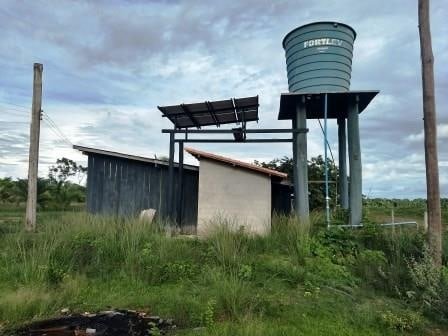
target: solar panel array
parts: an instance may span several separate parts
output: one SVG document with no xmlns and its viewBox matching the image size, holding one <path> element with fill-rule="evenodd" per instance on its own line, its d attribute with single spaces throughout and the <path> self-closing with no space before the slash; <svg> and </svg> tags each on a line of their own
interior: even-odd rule
<svg viewBox="0 0 448 336">
<path fill-rule="evenodd" d="M 158 106 L 158 109 L 162 112 L 163 116 L 168 118 L 173 123 L 176 128 L 184 128 L 195 127 L 199 128 L 205 126 L 214 125 L 218 127 L 223 124 L 237 123 L 251 121 L 258 121 L 258 96 L 253 97 L 235 98 L 226 100 L 214 101 L 208 101 L 199 103 L 185 104 L 169 106 Z"/>
</svg>

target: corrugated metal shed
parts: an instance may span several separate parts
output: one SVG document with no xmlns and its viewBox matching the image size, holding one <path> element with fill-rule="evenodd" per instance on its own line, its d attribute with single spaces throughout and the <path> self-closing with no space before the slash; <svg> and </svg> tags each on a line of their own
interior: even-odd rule
<svg viewBox="0 0 448 336">
<path fill-rule="evenodd" d="M 155 208 L 159 214 L 166 214 L 167 208 L 168 165 L 165 161 L 80 146 L 74 146 L 74 148 L 81 151 L 88 156 L 87 201 L 87 210 L 92 213 L 96 213 L 123 216 L 134 216 L 139 214 L 142 209 Z M 198 167 L 184 164 L 183 212 L 182 216 L 181 231 L 188 233 L 194 233 L 196 228 L 197 216 L 198 181 Z M 176 172 L 174 183 L 177 191 L 178 176 Z M 176 200 L 179 195 L 175 194 Z"/>
</svg>

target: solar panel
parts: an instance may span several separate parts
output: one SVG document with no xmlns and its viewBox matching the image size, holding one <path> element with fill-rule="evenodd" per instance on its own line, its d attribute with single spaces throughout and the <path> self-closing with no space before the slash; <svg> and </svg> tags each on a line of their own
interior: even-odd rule
<svg viewBox="0 0 448 336">
<path fill-rule="evenodd" d="M 214 125 L 218 127 L 222 124 L 226 124 L 253 121 L 258 121 L 258 96 L 252 97 L 236 98 L 225 100 L 200 102 L 202 103 L 183 104 L 170 106 L 157 106 L 162 113 L 163 117 L 167 117 L 173 123 L 176 128 L 184 128 L 195 127 L 199 128 L 205 126 Z"/>
</svg>

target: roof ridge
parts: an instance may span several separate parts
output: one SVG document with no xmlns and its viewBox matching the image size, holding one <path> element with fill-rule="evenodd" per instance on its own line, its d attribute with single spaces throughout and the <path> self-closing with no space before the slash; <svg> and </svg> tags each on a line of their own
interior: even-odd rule
<svg viewBox="0 0 448 336">
<path fill-rule="evenodd" d="M 169 162 L 164 160 L 137 155 L 131 154 L 127 154 L 120 152 L 115 152 L 117 151 L 106 149 L 108 150 L 78 145 L 73 145 L 73 149 L 81 151 L 84 154 L 89 153 L 120 158 L 129 160 L 136 161 L 151 163 L 158 165 L 169 166 Z M 184 164 L 184 168 L 198 171 L 198 166 L 188 164 Z M 174 167 L 178 167 L 179 163 L 174 161 Z"/>
<path fill-rule="evenodd" d="M 185 147 L 184 150 L 190 154 L 198 158 L 202 157 L 222 162 L 248 169 L 269 175 L 271 175 L 283 178 L 287 178 L 287 174 L 268 168 L 258 166 L 254 164 L 234 159 L 220 155 L 207 152 L 189 147 Z"/>
</svg>

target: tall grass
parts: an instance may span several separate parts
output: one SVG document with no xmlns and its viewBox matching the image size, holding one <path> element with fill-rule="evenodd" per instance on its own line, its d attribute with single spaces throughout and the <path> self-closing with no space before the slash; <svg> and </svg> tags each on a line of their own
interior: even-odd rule
<svg viewBox="0 0 448 336">
<path fill-rule="evenodd" d="M 247 256 L 249 241 L 252 237 L 237 229 L 234 221 L 223 217 L 217 217 L 213 223 L 210 223 L 210 228 L 208 234 L 208 241 L 210 245 L 209 249 L 216 260 L 217 264 L 227 271 L 230 272 L 235 272 L 238 268 L 242 261 Z"/>
<path fill-rule="evenodd" d="M 318 316 L 324 319 L 333 316 L 319 304 L 322 288 L 330 288 L 332 295 L 339 295 L 334 304 L 354 293 L 343 288 L 355 287 L 359 276 L 368 284 L 388 283 L 387 288 L 406 282 L 405 259 L 418 254 L 418 238 L 415 232 L 397 232 L 392 235 L 375 227 L 354 233 L 350 231 L 320 229 L 323 222 L 321 214 L 313 214 L 310 221 L 305 223 L 294 217 L 276 215 L 273 219 L 271 233 L 267 235 L 248 234 L 235 228 L 230 220 L 222 218 L 213 223 L 214 228 L 207 237 L 201 239 L 167 235 L 164 222 L 149 223 L 135 219 L 97 216 L 81 213 L 68 213 L 39 223 L 39 230 L 35 235 L 19 231 L 0 233 L 0 320 L 9 323 L 56 314 L 57 310 L 66 306 L 80 311 L 102 309 L 110 305 L 133 308 L 150 307 L 153 312 L 175 318 L 178 324 L 189 327 L 231 321 L 242 325 L 256 321 L 285 319 L 292 324 L 288 312 L 293 311 L 298 324 L 287 331 L 300 330 L 300 321 L 307 322 L 308 316 L 303 311 L 305 303 L 316 306 Z M 367 265 L 378 266 L 377 261 L 388 264 L 386 281 L 379 272 L 371 272 Z M 382 251 L 384 258 L 375 253 L 363 253 L 361 259 L 366 265 L 355 264 L 361 250 Z M 261 329 L 276 335 L 275 329 L 268 324 Z M 376 278 L 371 283 L 367 278 Z M 360 315 L 362 321 L 368 318 Z"/>
<path fill-rule="evenodd" d="M 284 249 L 297 263 L 303 265 L 307 257 L 309 257 L 311 253 L 312 232 L 315 226 L 321 225 L 322 217 L 319 213 L 312 213 L 310 217 L 309 221 L 301 221 L 298 217 L 291 215 L 292 216 L 282 215 L 274 215 L 272 223 L 272 231 L 269 239 L 276 248 Z"/>
<path fill-rule="evenodd" d="M 67 274 L 73 272 L 82 273 L 96 277 L 109 277 L 111 273 L 116 274 L 124 273 L 128 276 L 144 276 L 148 274 L 148 263 L 165 264 L 171 259 L 178 260 L 180 256 L 187 256 L 193 253 L 185 244 L 165 238 L 165 234 L 159 223 L 151 224 L 147 222 L 137 220 L 87 215 L 82 213 L 73 213 L 43 223 L 37 233 L 32 235 L 22 232 L 15 234 L 5 234 L 1 237 L 2 249 L 0 261 L 0 276 L 3 281 L 13 281 L 17 284 L 56 283 L 61 280 Z M 153 253 L 148 253 L 151 248 Z"/>
</svg>

